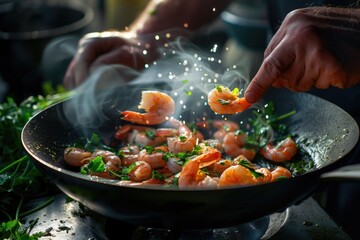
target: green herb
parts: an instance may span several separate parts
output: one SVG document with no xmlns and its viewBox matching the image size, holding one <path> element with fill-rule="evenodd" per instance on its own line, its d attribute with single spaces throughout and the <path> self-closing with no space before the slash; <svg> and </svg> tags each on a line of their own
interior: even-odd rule
<svg viewBox="0 0 360 240">
<path fill-rule="evenodd" d="M 106 170 L 106 166 L 103 160 L 102 156 L 98 156 L 94 158 L 89 162 L 89 163 L 82 166 L 80 170 L 81 173 L 83 174 L 87 174 L 103 172 Z"/>
<path fill-rule="evenodd" d="M 156 170 L 152 170 L 152 177 L 161 181 L 163 181 L 167 178 L 162 174 L 161 174 Z"/>
<path fill-rule="evenodd" d="M 264 177 L 264 174 L 257 172 L 256 172 L 254 168 L 250 166 L 250 164 L 246 161 L 241 159 L 241 160 L 238 161 L 238 163 L 248 169 L 255 178 Z"/>
<path fill-rule="evenodd" d="M 144 148 L 149 155 L 153 153 L 154 149 L 154 147 L 150 146 L 145 146 Z"/>
<path fill-rule="evenodd" d="M 289 112 L 282 115 L 277 115 L 274 104 L 271 100 L 270 102 L 265 105 L 263 110 L 259 110 L 253 111 L 253 116 L 249 120 L 249 122 L 252 127 L 251 131 L 248 134 L 248 138 L 246 142 L 248 146 L 261 148 L 265 146 L 269 141 L 271 137 L 275 138 L 278 141 L 284 139 L 289 136 L 288 130 L 286 125 L 279 122 L 295 114 L 297 112 L 294 110 Z"/>
<path fill-rule="evenodd" d="M 189 96 L 193 95 L 191 94 L 193 93 L 189 90 L 184 90 L 185 94 Z"/>
<path fill-rule="evenodd" d="M 185 142 L 187 139 L 187 137 L 183 136 L 179 136 L 179 138 L 181 142 Z"/>
<path fill-rule="evenodd" d="M 187 83 L 190 81 L 186 79 L 182 81 L 182 82 L 186 84 Z"/>
<path fill-rule="evenodd" d="M 29 199 L 33 196 L 38 196 L 39 192 L 49 192 L 54 186 L 39 172 L 25 152 L 21 142 L 21 131 L 29 119 L 40 111 L 54 104 L 73 96 L 75 92 L 60 92 L 55 94 L 44 96 L 32 96 L 19 103 L 15 102 L 10 96 L 4 102 L 0 104 L 0 197 L 0 211 L 7 214 L 12 215 L 15 209 L 21 198 L 25 196 Z M 2 223 L 2 229 L 5 231 L 9 230 L 9 224 Z M 56 91 L 47 86 L 47 92 L 53 93 Z M 12 221 L 13 227 L 16 228 L 16 221 Z"/>
<path fill-rule="evenodd" d="M 218 85 L 214 86 L 216 87 L 217 91 L 221 93 L 222 91 L 222 86 Z"/>
<path fill-rule="evenodd" d="M 222 105 L 229 105 L 231 101 L 229 100 L 219 99 L 218 102 Z"/>
<path fill-rule="evenodd" d="M 237 96 L 238 95 L 240 91 L 239 92 L 239 88 L 234 88 L 231 92 L 232 94 Z"/>
<path fill-rule="evenodd" d="M 30 223 L 27 227 L 23 227 L 23 225 L 19 219 L 19 217 L 28 215 L 46 206 L 52 202 L 54 198 L 51 198 L 43 204 L 34 209 L 21 214 L 20 211 L 23 201 L 24 198 L 22 198 L 19 203 L 17 207 L 15 215 L 15 219 L 11 219 L 11 218 L 8 214 L 8 216 L 10 220 L 2 222 L 0 222 L 0 239 L 17 240 L 37 240 L 42 237 L 47 235 L 47 233 L 45 232 L 39 232 L 32 234 L 30 233 L 35 225 L 37 224 L 38 220 L 39 219 L 36 219 L 30 222 Z"/>
<path fill-rule="evenodd" d="M 145 136 L 149 138 L 150 139 L 154 139 L 155 137 L 155 131 L 153 130 L 148 130 L 146 131 L 145 132 Z"/>
<path fill-rule="evenodd" d="M 157 10 L 155 6 L 154 8 L 153 8 L 149 11 L 149 15 L 153 16 L 157 14 Z"/>
</svg>

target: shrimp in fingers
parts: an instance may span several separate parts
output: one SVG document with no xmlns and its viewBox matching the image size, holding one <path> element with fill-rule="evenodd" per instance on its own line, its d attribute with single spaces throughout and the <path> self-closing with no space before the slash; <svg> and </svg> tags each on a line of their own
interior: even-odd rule
<svg viewBox="0 0 360 240">
<path fill-rule="evenodd" d="M 140 109 L 144 109 L 146 113 L 142 113 L 131 111 L 125 111 L 121 112 L 124 120 L 139 124 L 146 125 L 154 125 L 162 123 L 169 119 L 172 114 L 174 113 L 175 109 L 175 103 L 173 99 L 168 95 L 164 93 L 157 91 L 142 91 L 142 96 L 140 104 L 138 107 Z"/>
<path fill-rule="evenodd" d="M 190 160 L 186 163 L 181 172 L 178 181 L 179 188 L 194 187 L 198 187 L 206 185 L 207 186 L 216 186 L 217 182 L 211 180 L 209 176 L 199 168 L 205 167 L 212 164 L 217 161 L 221 159 L 221 152 L 216 149 L 208 147 L 204 152 Z"/>
<path fill-rule="evenodd" d="M 297 152 L 297 147 L 295 142 L 291 137 L 287 137 L 287 138 L 283 140 L 276 145 L 267 144 L 260 152 L 263 157 L 274 162 L 283 162 L 291 160 L 295 155 Z"/>
<path fill-rule="evenodd" d="M 210 107 L 215 113 L 220 114 L 233 114 L 241 112 L 247 109 L 252 105 L 246 101 L 244 97 L 240 98 L 238 97 L 240 92 L 236 91 L 231 91 L 229 88 L 221 86 L 217 86 L 217 87 L 211 90 L 208 95 L 208 103 Z"/>
</svg>

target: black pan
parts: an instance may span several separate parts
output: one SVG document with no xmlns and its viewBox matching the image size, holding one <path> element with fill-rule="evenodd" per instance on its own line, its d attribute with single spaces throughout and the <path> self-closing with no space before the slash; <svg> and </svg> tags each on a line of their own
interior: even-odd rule
<svg viewBox="0 0 360 240">
<path fill-rule="evenodd" d="M 64 164 L 63 157 L 64 146 L 71 144 L 82 136 L 94 131 L 101 132 L 103 137 L 107 137 L 113 134 L 115 128 L 120 122 L 118 110 L 135 109 L 139 103 L 141 90 L 154 88 L 154 86 L 143 86 L 131 85 L 115 89 L 105 97 L 101 96 L 94 101 L 91 109 L 85 111 L 87 99 L 82 95 L 55 105 L 41 112 L 32 118 L 25 126 L 22 133 L 22 143 L 38 168 L 56 184 L 64 193 L 98 213 L 120 220 L 139 225 L 157 227 L 186 229 L 205 228 L 216 228 L 230 226 L 254 220 L 284 209 L 305 199 L 314 193 L 322 182 L 324 174 L 334 167 L 342 158 L 349 155 L 359 139 L 359 129 L 354 119 L 339 107 L 327 101 L 309 94 L 301 93 L 293 93 L 285 90 L 273 89 L 265 96 L 264 101 L 272 100 L 275 104 L 278 113 L 285 113 L 295 109 L 298 113 L 286 120 L 292 132 L 302 138 L 307 140 L 304 147 L 315 160 L 315 169 L 305 174 L 287 180 L 261 185 L 208 190 L 192 190 L 162 189 L 154 187 L 146 188 L 118 186 L 112 180 L 93 179 L 73 171 Z M 221 117 L 212 113 L 204 103 L 206 99 L 199 100 L 204 93 L 200 92 L 188 97 L 188 103 L 186 108 L 178 108 L 182 118 L 189 121 L 200 120 L 204 117 L 208 119 Z M 235 115 L 233 119 L 246 121 L 250 111 Z M 80 113 L 83 118 L 79 120 L 76 113 Z M 72 108 L 74 102 L 79 105 Z"/>
</svg>

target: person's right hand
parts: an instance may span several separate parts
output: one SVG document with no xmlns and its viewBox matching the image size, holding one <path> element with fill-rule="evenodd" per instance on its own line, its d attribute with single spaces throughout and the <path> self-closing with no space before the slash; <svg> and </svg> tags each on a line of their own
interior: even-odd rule
<svg viewBox="0 0 360 240">
<path fill-rule="evenodd" d="M 79 47 L 66 72 L 64 79 L 64 86 L 69 89 L 75 88 L 85 81 L 92 71 L 93 71 L 100 66 L 110 64 L 120 64 L 128 66 L 135 69 L 142 69 L 144 65 L 156 57 L 155 52 L 151 50 L 151 46 L 133 34 L 128 32 L 108 31 L 109 32 L 93 33 L 85 35 L 79 42 Z"/>
<path fill-rule="evenodd" d="M 264 54 L 264 60 L 257 73 L 249 85 L 245 93 L 245 97 L 248 102 L 253 103 L 259 100 L 269 87 L 283 87 L 295 91 L 307 91 L 313 88 L 325 89 L 331 86 L 341 88 L 348 88 L 360 82 L 360 9 L 323 7 L 315 7 L 296 10 L 287 15 L 287 16 L 270 42 Z"/>
</svg>

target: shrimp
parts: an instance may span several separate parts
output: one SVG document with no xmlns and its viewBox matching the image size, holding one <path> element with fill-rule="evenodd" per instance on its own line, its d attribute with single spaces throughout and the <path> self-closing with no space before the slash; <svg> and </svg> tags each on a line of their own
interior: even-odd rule
<svg viewBox="0 0 360 240">
<path fill-rule="evenodd" d="M 217 87 L 210 91 L 208 95 L 208 103 L 210 107 L 215 113 L 220 114 L 234 114 L 243 111 L 247 109 L 252 105 L 246 101 L 245 98 L 240 98 L 238 97 L 239 93 L 234 91 L 230 91 L 230 89 L 226 87 L 221 86 L 217 86 Z"/>
<path fill-rule="evenodd" d="M 287 138 L 278 143 L 276 146 L 269 144 L 266 145 L 260 152 L 263 157 L 274 162 L 283 162 L 291 160 L 295 155 L 297 152 L 297 148 L 296 144 L 292 138 L 291 137 L 287 137 Z"/>
<path fill-rule="evenodd" d="M 138 145 L 142 147 L 147 146 L 153 146 L 153 147 L 161 145 L 165 143 L 167 139 L 167 137 L 172 137 L 178 135 L 178 130 L 170 128 L 160 128 L 153 131 L 149 131 L 140 133 L 137 133 L 134 139 L 134 142 Z"/>
<path fill-rule="evenodd" d="M 271 171 L 271 181 L 277 181 L 281 180 L 285 178 L 291 178 L 292 176 L 291 172 L 287 169 L 283 167 L 279 166 L 277 166 L 275 170 Z"/>
<path fill-rule="evenodd" d="M 84 149 L 73 147 L 67 147 L 64 151 L 64 159 L 66 163 L 72 166 L 78 167 L 83 166 L 86 162 L 88 160 L 85 160 L 91 156 L 91 152 L 85 151 Z"/>
<path fill-rule="evenodd" d="M 224 186 L 239 185 L 249 185 L 263 183 L 271 182 L 272 176 L 271 172 L 266 168 L 260 168 L 255 164 L 248 160 L 244 155 L 240 155 L 233 160 L 229 167 L 225 169 L 223 173 L 220 175 L 219 182 L 220 187 Z"/>
<path fill-rule="evenodd" d="M 99 150 L 96 150 L 91 154 L 90 159 L 93 159 L 98 156 L 101 156 L 105 164 L 105 170 L 102 172 L 92 172 L 91 175 L 93 175 L 106 178 L 113 178 L 117 177 L 111 172 L 118 172 L 121 168 L 121 161 L 119 157 L 111 151 L 103 150 L 97 149 Z"/>
<path fill-rule="evenodd" d="M 245 147 L 247 137 L 247 133 L 242 133 L 230 132 L 225 135 L 223 144 L 224 150 L 227 155 L 231 157 L 236 157 L 240 155 L 244 155 L 247 159 L 251 161 L 255 158 L 256 152 L 254 149 L 248 148 Z"/>
<path fill-rule="evenodd" d="M 170 152 L 176 153 L 183 152 L 189 152 L 193 150 L 196 144 L 197 140 L 196 136 L 193 133 L 187 126 L 179 121 L 172 119 L 172 123 L 178 126 L 178 128 L 179 136 L 175 137 L 171 137 L 167 139 L 167 144 Z"/>
<path fill-rule="evenodd" d="M 147 133 L 137 133 L 135 137 L 134 138 L 134 143 L 140 146 L 140 147 L 151 146 L 153 147 L 158 146 L 166 142 L 166 138 L 161 136 L 154 136 L 150 137 Z"/>
<path fill-rule="evenodd" d="M 256 178 L 257 183 L 267 183 L 272 181 L 272 172 L 270 172 L 270 170 L 266 168 L 258 168 L 260 169 L 256 169 L 255 171 L 263 175 Z"/>
<path fill-rule="evenodd" d="M 182 165 L 180 161 L 182 161 L 178 158 L 176 157 L 172 157 L 167 160 L 167 168 L 172 174 L 176 174 L 180 172 L 182 169 Z"/>
<path fill-rule="evenodd" d="M 235 131 L 239 129 L 239 125 L 236 123 L 232 121 L 214 120 L 216 121 L 212 121 L 212 125 L 216 128 L 218 129 L 213 135 L 213 137 L 223 143 L 224 138 L 227 133 Z"/>
<path fill-rule="evenodd" d="M 252 185 L 257 183 L 257 181 L 253 174 L 249 169 L 241 165 L 233 165 L 229 167 L 221 174 L 221 175 L 219 179 L 219 186 L 221 187 L 225 186 L 238 185 Z"/>
<path fill-rule="evenodd" d="M 141 132 L 153 131 L 154 129 L 146 126 L 142 126 L 129 124 L 121 125 L 114 135 L 114 139 L 115 138 L 118 140 L 123 141 L 127 139 L 128 139 L 129 135 L 132 131 L 136 130 L 140 132 Z"/>
<path fill-rule="evenodd" d="M 135 167 L 131 169 L 131 170 L 129 173 L 130 180 L 136 182 L 141 182 L 150 179 L 152 176 L 152 170 L 151 165 L 146 162 L 142 161 L 138 161 L 135 163 Z"/>
<path fill-rule="evenodd" d="M 131 111 L 125 111 L 121 112 L 124 120 L 139 124 L 146 125 L 154 125 L 162 123 L 169 119 L 172 114 L 174 113 L 175 109 L 175 103 L 173 99 L 168 95 L 164 93 L 156 91 L 142 91 L 142 96 L 140 104 L 138 107 L 140 109 L 144 109 L 146 113 L 142 113 Z"/>
<path fill-rule="evenodd" d="M 205 185 L 208 186 L 216 186 L 217 182 L 211 180 L 209 176 L 207 176 L 205 172 L 201 171 L 200 168 L 208 166 L 221 159 L 221 152 L 214 148 L 208 147 L 199 155 L 191 159 L 186 163 L 181 172 L 178 181 L 179 188 L 194 187 L 200 187 Z"/>
<path fill-rule="evenodd" d="M 208 172 L 214 173 L 219 176 L 228 168 L 232 165 L 233 165 L 233 161 L 232 161 L 228 159 L 222 159 L 208 166 L 207 169 L 210 171 Z"/>
<path fill-rule="evenodd" d="M 160 147 L 155 147 L 150 153 L 148 149 L 145 149 L 141 150 L 138 156 L 138 160 L 141 161 L 147 162 L 153 169 L 160 168 L 166 166 L 167 163 L 166 162 L 164 159 L 164 152 L 166 152 L 168 151 L 166 147 L 164 146 L 158 146 Z"/>
<path fill-rule="evenodd" d="M 137 161 L 138 161 L 138 155 L 140 151 L 140 147 L 135 145 L 127 145 L 129 146 L 125 146 L 121 148 L 120 149 L 120 150 L 122 154 L 121 159 L 123 167 L 124 166 L 129 166 Z"/>
</svg>

